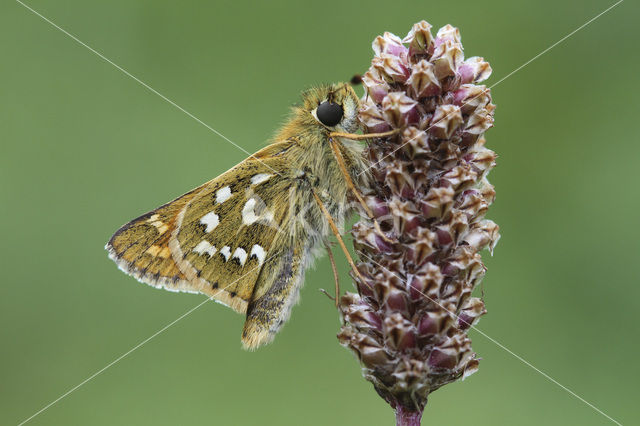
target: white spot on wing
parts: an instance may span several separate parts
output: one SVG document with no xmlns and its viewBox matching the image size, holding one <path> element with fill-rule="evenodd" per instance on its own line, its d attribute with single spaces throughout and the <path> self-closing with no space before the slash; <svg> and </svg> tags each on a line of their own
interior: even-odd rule
<svg viewBox="0 0 640 426">
<path fill-rule="evenodd" d="M 193 252 L 195 252 L 201 255 L 205 253 L 209 255 L 209 257 L 213 256 L 217 251 L 216 247 L 212 245 L 207 241 L 203 239 L 193 250 Z"/>
<path fill-rule="evenodd" d="M 273 175 L 264 173 L 254 175 L 251 179 L 252 186 L 253 185 L 257 185 L 266 182 Z"/>
<path fill-rule="evenodd" d="M 238 247 L 234 252 L 233 257 L 238 259 L 241 266 L 244 266 L 245 263 L 247 258 L 247 252 L 242 248 Z"/>
<path fill-rule="evenodd" d="M 219 219 L 218 215 L 213 212 L 209 212 L 200 219 L 200 223 L 206 225 L 206 227 L 205 232 L 208 233 L 212 231 L 217 227 L 219 223 Z"/>
<path fill-rule="evenodd" d="M 265 221 L 269 221 L 273 220 L 273 213 L 267 211 L 263 214 L 256 216 L 255 209 L 257 202 L 255 198 L 250 198 L 245 204 L 242 211 L 242 220 L 245 225 L 250 225 L 259 220 Z"/>
<path fill-rule="evenodd" d="M 220 251 L 220 255 L 221 253 L 224 257 L 225 258 L 225 262 L 228 261 L 231 255 L 230 248 L 229 246 L 224 246 Z"/>
<path fill-rule="evenodd" d="M 216 191 L 216 204 L 220 204 L 229 199 L 232 195 L 231 190 L 229 186 L 224 186 L 226 187 L 221 188 Z"/>
<path fill-rule="evenodd" d="M 243 222 L 245 225 L 249 225 L 253 223 L 260 218 L 256 215 L 254 209 L 256 204 L 256 200 L 254 198 L 250 198 L 245 204 L 243 208 L 242 215 Z"/>
<path fill-rule="evenodd" d="M 262 265 L 264 261 L 265 257 L 265 251 L 260 245 L 256 244 L 252 246 L 252 248 L 250 256 L 252 257 L 254 256 L 257 258 L 259 265 Z"/>
</svg>

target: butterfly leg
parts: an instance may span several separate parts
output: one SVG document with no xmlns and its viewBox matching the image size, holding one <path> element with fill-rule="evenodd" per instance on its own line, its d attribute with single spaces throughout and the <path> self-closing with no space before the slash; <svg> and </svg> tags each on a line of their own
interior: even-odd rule
<svg viewBox="0 0 640 426">
<path fill-rule="evenodd" d="M 337 145 L 332 138 L 329 143 L 331 147 L 338 164 L 339 168 L 341 171 L 349 188 L 374 224 L 374 227 L 378 234 L 386 241 L 390 243 L 394 242 L 382 231 L 380 226 L 373 213 L 354 184 L 349 173 L 348 173 L 344 159 Z"/>
<path fill-rule="evenodd" d="M 339 277 L 333 254 L 329 244 L 326 240 L 324 243 L 328 254 L 331 265 L 335 283 L 335 298 L 332 297 L 325 292 L 331 299 L 335 301 L 335 305 L 337 308 L 339 304 L 340 290 Z"/>
<path fill-rule="evenodd" d="M 318 204 L 323 215 L 324 215 L 328 222 L 332 231 L 336 237 L 340 246 L 344 253 L 346 258 L 352 269 L 354 273 L 360 280 L 364 281 L 364 279 L 357 268 L 341 236 L 337 226 L 334 221 L 329 212 L 318 195 L 314 188 L 312 189 L 312 193 L 315 200 Z"/>
</svg>

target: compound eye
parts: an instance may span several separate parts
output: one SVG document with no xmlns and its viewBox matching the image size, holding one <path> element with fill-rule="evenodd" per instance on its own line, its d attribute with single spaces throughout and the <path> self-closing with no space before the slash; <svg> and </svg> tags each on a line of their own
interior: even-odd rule
<svg viewBox="0 0 640 426">
<path fill-rule="evenodd" d="M 340 122 L 343 116 L 343 111 L 341 105 L 331 102 L 325 101 L 318 106 L 316 110 L 316 115 L 319 121 L 326 126 L 330 127 L 334 126 Z"/>
</svg>

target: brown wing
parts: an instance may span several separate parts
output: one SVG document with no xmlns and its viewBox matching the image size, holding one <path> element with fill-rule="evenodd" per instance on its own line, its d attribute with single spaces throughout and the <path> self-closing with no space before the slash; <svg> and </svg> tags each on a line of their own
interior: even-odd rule
<svg viewBox="0 0 640 426">
<path fill-rule="evenodd" d="M 118 266 L 121 270 L 142 282 L 158 288 L 162 288 L 172 291 L 199 292 L 186 279 L 184 275 L 180 272 L 171 255 L 168 243 L 178 214 L 197 193 L 211 183 L 207 183 L 158 208 L 135 219 L 126 224 L 116 231 L 105 247 L 109 251 L 109 256 Z"/>
<path fill-rule="evenodd" d="M 288 206 L 286 187 L 289 183 L 284 174 L 286 164 L 281 155 L 287 150 L 292 142 L 283 142 L 270 145 L 225 173 L 182 196 L 126 224 L 115 233 L 106 246 L 110 256 L 124 272 L 147 284 L 172 291 L 201 292 L 231 307 L 238 312 L 245 313 L 257 278 Z M 255 201 L 247 206 L 248 198 Z"/>
<path fill-rule="evenodd" d="M 284 159 L 277 157 L 263 157 L 260 161 L 248 159 L 216 179 L 191 199 L 178 216 L 169 244 L 172 255 L 181 272 L 197 289 L 239 312 L 245 313 L 261 270 L 269 258 L 272 247 L 288 212 L 289 206 L 288 194 L 291 181 L 287 175 Z"/>
</svg>

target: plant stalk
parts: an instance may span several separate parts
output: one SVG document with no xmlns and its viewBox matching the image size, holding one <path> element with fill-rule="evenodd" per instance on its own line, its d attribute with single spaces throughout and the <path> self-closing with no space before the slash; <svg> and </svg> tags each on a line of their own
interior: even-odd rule
<svg viewBox="0 0 640 426">
<path fill-rule="evenodd" d="M 422 411 L 413 411 L 402 405 L 398 404 L 395 409 L 396 417 L 396 426 L 420 426 L 421 423 Z"/>
</svg>

